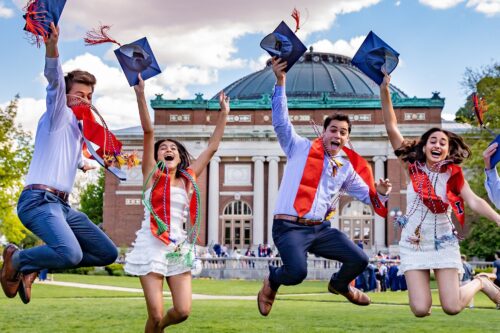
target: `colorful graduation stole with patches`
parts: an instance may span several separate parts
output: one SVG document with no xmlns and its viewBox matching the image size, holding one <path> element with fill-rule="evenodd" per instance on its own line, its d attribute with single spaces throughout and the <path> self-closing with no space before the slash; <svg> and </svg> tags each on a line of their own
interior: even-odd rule
<svg viewBox="0 0 500 333">
<path fill-rule="evenodd" d="M 434 187 L 429 178 L 426 172 L 422 171 L 415 163 L 408 163 L 408 170 L 414 191 L 418 194 L 425 206 L 434 214 L 441 214 L 446 212 L 450 204 L 455 216 L 463 227 L 465 220 L 465 211 L 463 199 L 460 195 L 460 193 L 465 182 L 462 170 L 460 166 L 453 164 L 447 165 L 447 170 L 451 171 L 451 175 L 447 182 L 446 194 L 449 203 L 444 202 L 436 193 Z"/>
<path fill-rule="evenodd" d="M 294 207 L 298 213 L 299 217 L 303 217 L 311 209 L 318 187 L 322 173 L 324 164 L 324 150 L 322 138 L 318 138 L 313 141 L 310 149 L 294 203 Z M 369 189 L 370 200 L 375 211 L 379 215 L 383 217 L 387 217 L 387 209 L 378 197 L 374 184 L 374 180 L 371 168 L 366 160 L 352 150 L 344 146 L 343 149 L 350 161 L 355 171 L 367 185 Z"/>
<path fill-rule="evenodd" d="M 83 136 L 89 141 L 99 146 L 96 152 L 99 157 L 106 160 L 108 154 L 114 156 L 122 154 L 121 153 L 122 144 L 108 128 L 104 127 L 97 122 L 91 110 L 90 105 L 81 104 L 73 106 L 71 108 L 77 120 L 83 121 Z M 89 152 L 86 144 L 84 142 L 83 149 L 84 156 L 88 158 L 93 158 Z"/>
<path fill-rule="evenodd" d="M 169 236 L 170 222 L 170 175 L 157 169 L 150 196 L 150 201 L 153 212 L 150 215 L 150 228 L 153 235 L 168 246 L 172 241 Z M 196 221 L 197 208 L 199 204 L 196 195 L 192 195 L 190 202 L 190 219 L 191 225 L 194 225 Z M 196 176 L 193 170 L 189 168 L 185 171 L 193 178 L 191 178 L 182 173 L 180 175 L 190 183 L 196 180 Z M 194 187 L 194 183 L 190 185 Z"/>
</svg>

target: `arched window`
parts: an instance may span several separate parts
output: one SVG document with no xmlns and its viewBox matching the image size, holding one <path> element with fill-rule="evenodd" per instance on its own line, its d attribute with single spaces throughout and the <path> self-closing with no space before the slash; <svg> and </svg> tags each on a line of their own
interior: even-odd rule
<svg viewBox="0 0 500 333">
<path fill-rule="evenodd" d="M 373 224 L 374 218 L 371 206 L 365 204 L 357 200 L 353 200 L 345 205 L 342 209 L 342 213 L 340 217 L 340 222 L 341 230 L 356 243 L 362 240 L 364 247 L 370 248 L 373 244 Z"/>
<path fill-rule="evenodd" d="M 223 236 L 224 242 L 228 247 L 240 247 L 247 246 L 252 244 L 252 211 L 250 205 L 243 201 L 236 200 L 227 204 L 224 209 L 222 219 L 224 234 Z"/>
</svg>

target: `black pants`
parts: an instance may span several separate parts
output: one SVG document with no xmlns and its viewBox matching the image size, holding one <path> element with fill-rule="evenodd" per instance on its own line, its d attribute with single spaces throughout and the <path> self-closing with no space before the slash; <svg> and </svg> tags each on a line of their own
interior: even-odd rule
<svg viewBox="0 0 500 333">
<path fill-rule="evenodd" d="M 333 275 L 330 282 L 335 289 L 341 292 L 348 292 L 348 284 L 362 272 L 368 264 L 368 258 L 364 252 L 357 246 L 343 233 L 337 229 L 331 228 L 330 222 L 325 222 L 320 225 L 314 226 L 307 226 L 289 222 L 285 220 L 274 219 L 272 232 L 274 242 L 277 247 L 284 266 L 278 268 L 270 266 L 270 274 L 269 278 L 272 290 L 277 291 L 280 285 L 296 285 L 302 282 L 307 276 L 307 252 L 329 259 L 336 260 L 342 263 L 341 269 Z"/>
</svg>

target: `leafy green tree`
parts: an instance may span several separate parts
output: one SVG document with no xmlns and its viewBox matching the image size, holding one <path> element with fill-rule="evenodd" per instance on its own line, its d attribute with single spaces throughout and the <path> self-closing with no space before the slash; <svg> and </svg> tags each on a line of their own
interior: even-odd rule
<svg viewBox="0 0 500 333">
<path fill-rule="evenodd" d="M 103 199 L 105 179 L 105 171 L 102 167 L 99 171 L 99 174 L 97 182 L 88 184 L 82 192 L 80 199 L 81 211 L 85 213 L 89 218 L 93 222 L 98 225 L 103 222 Z"/>
<path fill-rule="evenodd" d="M 0 230 L 6 237 L 9 242 L 20 244 L 30 233 L 20 222 L 15 211 L 16 207 L 16 203 L 23 186 L 23 176 L 27 173 L 33 150 L 30 133 L 24 130 L 21 125 L 16 125 L 15 120 L 17 113 L 19 96 L 16 96 L 4 110 L 0 109 L 0 212 Z"/>
<path fill-rule="evenodd" d="M 469 236 L 461 243 L 461 248 L 464 253 L 470 256 L 475 256 L 492 260 L 494 252 L 499 249 L 500 243 L 500 230 L 495 222 L 490 221 L 475 214 L 469 211 L 469 215 L 467 219 L 471 224 L 471 230 Z M 484 174 L 484 164 L 482 153 L 493 139 L 490 133 L 484 130 L 480 131 L 476 129 L 466 136 L 466 141 L 470 145 L 472 152 L 472 156 L 464 164 L 467 178 L 472 189 L 477 195 L 483 198 L 487 198 L 487 194 L 484 186 L 485 175 Z M 488 110 L 484 114 L 484 124 L 498 134 L 500 134 L 500 66 L 498 71 L 495 77 L 489 76 L 484 77 L 478 80 L 476 84 L 477 91 L 480 96 L 484 97 L 488 105 Z M 477 126 L 477 122 L 474 116 L 473 126 Z"/>
</svg>

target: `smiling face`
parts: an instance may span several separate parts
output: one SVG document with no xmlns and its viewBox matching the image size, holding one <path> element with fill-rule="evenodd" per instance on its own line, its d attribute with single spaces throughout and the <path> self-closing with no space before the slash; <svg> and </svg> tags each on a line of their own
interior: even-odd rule
<svg viewBox="0 0 500 333">
<path fill-rule="evenodd" d="M 323 132 L 323 142 L 326 148 L 332 156 L 337 155 L 347 142 L 349 138 L 349 125 L 347 121 L 332 119 Z"/>
<path fill-rule="evenodd" d="M 449 138 L 445 133 L 440 131 L 436 131 L 431 134 L 428 139 L 423 149 L 427 165 L 433 165 L 446 159 L 448 155 L 449 151 Z"/>
<path fill-rule="evenodd" d="M 166 165 L 169 170 L 176 170 L 181 161 L 179 150 L 176 144 L 172 141 L 164 140 L 159 146 L 157 152 L 157 157 L 158 161 L 165 161 Z"/>
</svg>

